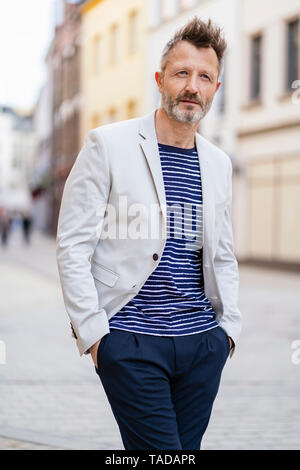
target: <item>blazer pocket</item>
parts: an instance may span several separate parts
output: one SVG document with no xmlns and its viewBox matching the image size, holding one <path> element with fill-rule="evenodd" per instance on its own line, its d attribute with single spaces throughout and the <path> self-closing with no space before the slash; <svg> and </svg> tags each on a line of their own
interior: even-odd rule
<svg viewBox="0 0 300 470">
<path fill-rule="evenodd" d="M 92 260 L 91 265 L 91 272 L 94 278 L 95 279 L 105 284 L 110 287 L 113 287 L 119 279 L 120 275 L 105 267 L 104 266 L 99 264 Z"/>
</svg>

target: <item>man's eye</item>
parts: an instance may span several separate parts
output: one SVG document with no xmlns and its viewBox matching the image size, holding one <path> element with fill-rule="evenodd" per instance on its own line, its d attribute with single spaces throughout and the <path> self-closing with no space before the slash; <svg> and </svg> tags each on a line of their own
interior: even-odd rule
<svg viewBox="0 0 300 470">
<path fill-rule="evenodd" d="M 206 79 L 210 80 L 210 77 L 206 74 L 204 74 L 200 75 Z"/>
<path fill-rule="evenodd" d="M 186 74 L 188 72 L 184 71 L 181 71 L 177 73 L 181 74 Z"/>
</svg>

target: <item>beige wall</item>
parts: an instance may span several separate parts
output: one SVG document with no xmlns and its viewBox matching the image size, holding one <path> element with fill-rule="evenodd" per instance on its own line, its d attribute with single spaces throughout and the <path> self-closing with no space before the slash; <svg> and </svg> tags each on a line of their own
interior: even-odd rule
<svg viewBox="0 0 300 470">
<path fill-rule="evenodd" d="M 299 221 L 300 207 L 300 155 L 284 157 L 258 161 L 254 161 L 249 164 L 249 254 L 252 257 L 279 261 L 300 262 L 300 225 Z"/>
</svg>

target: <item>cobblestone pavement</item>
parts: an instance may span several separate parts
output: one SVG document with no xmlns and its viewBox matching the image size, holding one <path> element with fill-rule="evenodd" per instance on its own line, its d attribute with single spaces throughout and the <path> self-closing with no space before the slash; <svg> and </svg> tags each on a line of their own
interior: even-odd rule
<svg viewBox="0 0 300 470">
<path fill-rule="evenodd" d="M 69 322 L 64 307 L 58 277 L 54 252 L 54 241 L 35 233 L 30 247 L 24 244 L 16 232 L 6 250 L 0 248 L 0 296 L 1 300 L 0 321 L 0 339 L 6 343 L 6 364 L 0 365 L 0 449 L 123 449 L 118 429 L 90 356 L 80 357 L 70 332 Z M 300 276 L 297 274 L 240 266 L 240 306 L 243 316 L 243 330 L 234 355 L 225 365 L 218 395 L 215 401 L 210 422 L 201 449 L 300 449 L 300 365 L 292 362 L 292 342 L 300 339 Z"/>
</svg>

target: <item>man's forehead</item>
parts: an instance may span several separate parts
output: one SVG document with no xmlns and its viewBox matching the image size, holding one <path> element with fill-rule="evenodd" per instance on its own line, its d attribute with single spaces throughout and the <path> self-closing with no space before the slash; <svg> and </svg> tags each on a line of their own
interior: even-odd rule
<svg viewBox="0 0 300 470">
<path fill-rule="evenodd" d="M 183 63 L 188 64 L 195 65 L 195 62 L 200 66 L 205 63 L 207 65 L 214 66 L 218 67 L 218 59 L 216 53 L 212 47 L 197 47 L 192 44 L 185 41 L 181 41 L 176 44 L 170 52 L 169 61 L 170 65 L 174 67 L 182 65 Z"/>
</svg>

